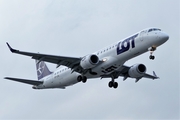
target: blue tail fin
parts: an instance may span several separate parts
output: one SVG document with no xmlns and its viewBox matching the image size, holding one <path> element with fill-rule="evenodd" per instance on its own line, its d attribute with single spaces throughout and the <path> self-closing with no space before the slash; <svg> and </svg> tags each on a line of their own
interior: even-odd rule
<svg viewBox="0 0 180 120">
<path fill-rule="evenodd" d="M 44 77 L 51 74 L 53 72 L 50 72 L 44 61 L 40 61 L 36 60 L 36 67 L 38 80 L 42 79 Z"/>
</svg>

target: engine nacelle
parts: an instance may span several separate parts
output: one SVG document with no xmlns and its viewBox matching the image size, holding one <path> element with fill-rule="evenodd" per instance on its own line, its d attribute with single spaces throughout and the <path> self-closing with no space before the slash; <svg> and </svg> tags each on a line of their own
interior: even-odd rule
<svg viewBox="0 0 180 120">
<path fill-rule="evenodd" d="M 142 77 L 146 72 L 146 66 L 142 64 L 137 64 L 133 65 L 129 70 L 128 73 L 130 77 L 135 78 Z"/>
<path fill-rule="evenodd" d="M 89 69 L 94 67 L 99 63 L 99 59 L 97 55 L 91 54 L 92 55 L 88 55 L 83 58 L 82 59 L 80 63 L 80 66 L 84 69 Z"/>
</svg>

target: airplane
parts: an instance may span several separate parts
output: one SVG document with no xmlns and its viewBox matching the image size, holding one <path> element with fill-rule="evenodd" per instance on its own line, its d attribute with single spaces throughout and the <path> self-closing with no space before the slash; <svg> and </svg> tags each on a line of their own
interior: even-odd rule
<svg viewBox="0 0 180 120">
<path fill-rule="evenodd" d="M 149 29 L 144 29 L 124 39 L 114 43 L 108 46 L 93 53 L 85 55 L 84 57 L 70 57 L 44 54 L 28 52 L 21 51 L 13 48 L 7 43 L 7 45 L 12 53 L 14 53 L 32 57 L 32 59 L 35 59 L 36 61 L 37 74 L 38 80 L 21 79 L 22 78 L 5 77 L 5 79 L 11 80 L 28 84 L 33 85 L 32 89 L 42 89 L 57 88 L 64 89 L 67 87 L 75 84 L 81 82 L 86 83 L 87 79 L 100 78 L 112 78 L 107 85 L 111 88 L 117 88 L 119 84 L 115 81 L 119 76 L 123 77 L 123 82 L 128 78 L 135 78 L 135 82 L 139 82 L 138 81 L 143 78 L 153 79 L 160 79 L 153 70 L 153 75 L 146 73 L 146 66 L 141 63 L 137 63 L 131 66 L 126 66 L 124 63 L 127 61 L 144 53 L 150 51 L 149 59 L 153 60 L 156 58 L 153 54 L 157 47 L 163 44 L 169 39 L 169 35 L 164 32 L 158 28 L 147 28 Z M 52 63 L 57 65 L 57 69 L 53 72 L 50 71 L 45 63 L 46 62 Z"/>
</svg>

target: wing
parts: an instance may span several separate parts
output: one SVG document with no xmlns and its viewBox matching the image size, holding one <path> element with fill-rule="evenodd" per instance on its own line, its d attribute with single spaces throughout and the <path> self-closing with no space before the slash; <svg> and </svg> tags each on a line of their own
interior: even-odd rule
<svg viewBox="0 0 180 120">
<path fill-rule="evenodd" d="M 17 78 L 5 77 L 4 79 L 12 80 L 13 81 L 20 82 L 32 85 L 38 85 L 43 84 L 43 81 L 37 81 L 33 80 L 23 79 Z"/>
<path fill-rule="evenodd" d="M 7 43 L 8 46 L 11 52 L 14 53 L 23 55 L 32 57 L 32 59 L 35 59 L 40 61 L 44 61 L 52 63 L 57 64 L 57 66 L 58 68 L 61 64 L 62 65 L 66 66 L 72 69 L 77 72 L 81 73 L 83 72 L 83 68 L 80 65 L 81 58 L 69 57 L 62 56 L 50 55 L 46 54 L 34 53 L 21 51 L 14 49 Z"/>
<path fill-rule="evenodd" d="M 123 65 L 120 69 L 108 75 L 102 76 L 100 77 L 104 78 L 108 78 L 113 76 L 113 78 L 118 78 L 120 76 L 124 77 L 123 80 L 125 80 L 129 77 L 128 72 L 130 68 L 131 67 L 127 66 Z M 159 76 L 158 78 L 154 71 L 153 70 L 153 75 L 152 75 L 145 73 L 142 77 L 138 78 L 136 78 L 136 82 L 138 82 L 141 78 L 145 77 L 143 78 L 155 79 L 159 79 Z"/>
<path fill-rule="evenodd" d="M 128 70 L 131 68 L 128 66 L 123 65 L 122 68 L 123 69 L 119 72 L 121 73 L 120 76 L 127 76 L 128 72 Z M 152 75 L 145 73 L 143 77 L 145 78 L 154 79 L 158 79 L 159 77 L 158 78 L 153 70 L 153 75 Z"/>
</svg>

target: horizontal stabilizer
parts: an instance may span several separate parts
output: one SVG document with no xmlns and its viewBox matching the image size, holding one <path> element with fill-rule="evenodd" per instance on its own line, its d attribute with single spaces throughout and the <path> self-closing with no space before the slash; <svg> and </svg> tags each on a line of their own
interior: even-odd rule
<svg viewBox="0 0 180 120">
<path fill-rule="evenodd" d="M 16 78 L 6 77 L 3 79 L 6 79 L 14 81 L 21 82 L 27 84 L 34 85 L 38 85 L 43 84 L 43 81 L 38 81 L 25 79 Z"/>
</svg>

